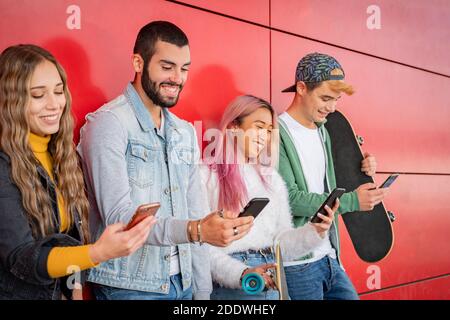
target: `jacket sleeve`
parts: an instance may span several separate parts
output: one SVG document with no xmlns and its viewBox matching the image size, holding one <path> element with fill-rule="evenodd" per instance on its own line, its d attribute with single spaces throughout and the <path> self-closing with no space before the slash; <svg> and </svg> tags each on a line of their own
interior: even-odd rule
<svg viewBox="0 0 450 320">
<path fill-rule="evenodd" d="M 326 195 L 322 195 L 314 193 L 310 193 L 306 190 L 303 190 L 297 185 L 291 163 L 287 155 L 283 139 L 281 139 L 280 144 L 279 172 L 286 184 L 288 191 L 291 210 L 293 216 L 301 217 L 312 217 L 314 214 L 326 198 Z"/>
<path fill-rule="evenodd" d="M 356 191 L 351 191 L 353 192 L 346 192 L 340 199 L 340 206 L 337 213 L 342 214 L 344 214 L 348 212 L 359 211 L 359 202 Z"/>
<path fill-rule="evenodd" d="M 292 222 L 292 218 L 288 201 L 288 193 L 285 184 L 282 179 L 278 174 L 272 174 L 272 182 L 278 192 L 275 195 L 278 203 L 277 228 L 277 235 L 274 240 L 274 247 L 279 243 L 280 245 L 283 261 L 293 261 L 305 255 L 315 248 L 319 246 L 324 240 L 312 225 L 308 223 L 300 227 L 295 228 Z"/>
<path fill-rule="evenodd" d="M 0 157 L 0 262 L 4 267 L 8 271 L 18 278 L 28 283 L 39 285 L 48 285 L 53 283 L 54 279 L 50 278 L 47 271 L 47 261 L 50 250 L 56 246 L 67 246 L 80 245 L 79 241 L 67 235 L 55 234 L 39 240 L 34 239 L 25 211 L 22 205 L 22 198 L 19 190 L 12 182 L 10 178 L 10 166 L 8 162 Z"/>
<path fill-rule="evenodd" d="M 280 147 L 279 172 L 286 184 L 289 195 L 289 202 L 293 216 L 302 217 L 312 217 L 326 199 L 328 195 L 327 193 L 323 194 L 311 193 L 303 189 L 296 183 L 294 174 L 291 163 L 287 155 L 283 140 L 281 138 Z M 341 198 L 341 203 L 339 213 L 356 210 L 354 203 L 358 203 L 356 193 L 355 191 L 344 194 Z"/>
<path fill-rule="evenodd" d="M 86 117 L 86 123 L 80 131 L 80 140 L 77 150 L 82 159 L 84 176 L 86 181 L 93 193 L 102 221 L 105 226 L 119 222 L 128 223 L 138 206 L 132 203 L 127 167 L 126 152 L 128 142 L 127 135 L 116 116 L 110 111 L 101 111 Z M 187 230 L 187 220 L 175 219 L 171 217 L 157 219 L 156 223 L 152 228 L 147 243 L 151 245 L 162 246 L 170 246 L 184 243 L 188 243 Z"/>
</svg>

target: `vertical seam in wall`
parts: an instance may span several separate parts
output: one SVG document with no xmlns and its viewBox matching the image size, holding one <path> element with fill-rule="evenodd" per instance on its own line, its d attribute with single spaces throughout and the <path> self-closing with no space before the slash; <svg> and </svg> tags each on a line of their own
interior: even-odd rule
<svg viewBox="0 0 450 320">
<path fill-rule="evenodd" d="M 272 28 L 271 21 L 271 0 L 269 0 L 269 45 L 269 90 L 270 90 L 269 97 L 270 104 L 272 104 L 272 33 L 271 26 Z"/>
</svg>

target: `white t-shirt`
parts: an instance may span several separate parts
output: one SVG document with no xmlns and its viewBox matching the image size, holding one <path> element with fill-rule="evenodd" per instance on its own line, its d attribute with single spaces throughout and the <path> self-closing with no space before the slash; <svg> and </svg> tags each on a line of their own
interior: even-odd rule
<svg viewBox="0 0 450 320">
<path fill-rule="evenodd" d="M 294 145 L 298 154 L 308 188 L 308 192 L 312 193 L 323 194 L 325 191 L 326 160 L 325 152 L 318 128 L 312 129 L 305 127 L 285 112 L 278 117 L 282 119 L 287 126 L 290 133 L 293 139 Z M 306 260 L 302 260 L 301 264 L 317 261 L 327 255 L 336 258 L 336 254 L 328 237 L 328 241 L 325 241 L 313 251 L 313 258 Z"/>
</svg>

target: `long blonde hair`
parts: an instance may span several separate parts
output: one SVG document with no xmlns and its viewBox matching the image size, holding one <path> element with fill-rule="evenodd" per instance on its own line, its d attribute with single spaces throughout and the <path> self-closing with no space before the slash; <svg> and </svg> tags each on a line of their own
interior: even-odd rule
<svg viewBox="0 0 450 320">
<path fill-rule="evenodd" d="M 0 54 L 0 149 L 9 156 L 11 163 L 12 180 L 21 192 L 22 202 L 34 237 L 43 237 L 55 232 L 55 224 L 51 198 L 47 190 L 42 185 L 37 169 L 39 162 L 35 157 L 29 145 L 29 137 L 30 129 L 26 114 L 29 103 L 31 77 L 37 65 L 47 60 L 55 65 L 63 82 L 66 104 L 61 117 L 59 131 L 51 136 L 48 149 L 54 161 L 55 184 L 64 200 L 65 208 L 69 221 L 69 230 L 73 227 L 76 211 L 81 215 L 83 232 L 87 243 L 89 237 L 87 217 L 89 205 L 85 192 L 85 187 L 82 173 L 77 156 L 73 139 L 74 122 L 71 112 L 71 97 L 67 84 L 67 79 L 65 71 L 52 54 L 40 47 L 28 44 L 8 47 Z"/>
</svg>

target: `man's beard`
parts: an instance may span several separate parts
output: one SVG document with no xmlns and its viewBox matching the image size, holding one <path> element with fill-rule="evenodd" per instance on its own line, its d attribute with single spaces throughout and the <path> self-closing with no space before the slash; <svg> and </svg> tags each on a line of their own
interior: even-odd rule
<svg viewBox="0 0 450 320">
<path fill-rule="evenodd" d="M 175 83 L 169 81 L 160 83 L 164 84 L 176 86 L 179 86 L 180 89 L 177 96 L 174 100 L 170 101 L 164 101 L 164 99 L 157 90 L 157 86 L 156 82 L 152 81 L 149 76 L 149 73 L 145 67 L 143 74 L 142 72 L 141 84 L 144 91 L 148 97 L 154 104 L 159 106 L 163 108 L 170 108 L 176 105 L 177 101 L 178 101 L 179 95 L 183 87 Z"/>
</svg>

